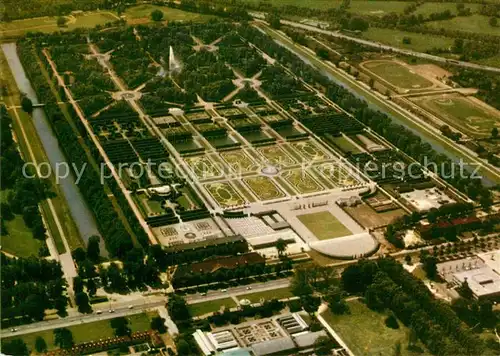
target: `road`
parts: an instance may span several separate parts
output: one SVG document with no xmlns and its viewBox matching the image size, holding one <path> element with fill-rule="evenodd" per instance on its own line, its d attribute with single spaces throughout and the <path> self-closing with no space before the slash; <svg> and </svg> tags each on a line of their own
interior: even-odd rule
<svg viewBox="0 0 500 356">
<path fill-rule="evenodd" d="M 346 35 L 337 31 L 333 31 L 327 30 L 293 21 L 283 20 L 282 18 L 281 23 L 282 24 L 335 37 L 354 42 L 381 50 L 383 50 L 401 54 L 420 58 L 438 62 L 450 64 L 473 69 L 495 72 L 500 74 L 500 68 L 483 65 L 462 61 L 451 61 L 447 58 L 429 54 L 391 46 L 382 44 L 378 42 L 363 39 L 356 37 Z M 249 14 L 255 18 L 260 19 L 265 19 L 265 13 L 251 12 Z"/>
<path fill-rule="evenodd" d="M 441 132 L 415 115 L 370 89 L 370 88 L 336 67 L 332 64 L 318 59 L 311 51 L 298 44 L 294 43 L 291 39 L 282 33 L 271 28 L 261 20 L 257 26 L 273 38 L 278 40 L 281 44 L 300 57 L 306 60 L 314 67 L 337 82 L 347 86 L 349 90 L 353 92 L 378 109 L 388 114 L 399 123 L 418 133 L 423 139 L 432 145 L 438 146 L 437 151 L 440 147 L 449 157 L 456 157 L 456 163 L 459 159 L 468 164 L 472 164 L 480 167 L 479 173 L 492 183 L 500 181 L 500 170 L 469 152 L 465 150 L 453 141 L 442 135 Z"/>
<path fill-rule="evenodd" d="M 165 295 L 153 295 L 149 296 L 139 296 L 134 300 L 118 302 L 106 303 L 99 304 L 106 306 L 100 309 L 103 313 L 97 314 L 98 307 L 94 306 L 95 309 L 93 314 L 80 314 L 72 310 L 68 312 L 72 315 L 64 318 L 39 322 L 35 323 L 18 326 L 14 332 L 6 329 L 2 329 L 2 338 L 6 338 L 36 332 L 58 328 L 90 323 L 102 320 L 107 320 L 112 318 L 137 314 L 150 309 L 165 305 L 167 298 Z M 251 293 L 260 292 L 276 289 L 284 288 L 290 286 L 290 279 L 280 279 L 264 282 L 251 284 L 251 285 L 231 287 L 224 292 L 219 290 L 214 291 L 210 291 L 205 295 L 198 293 L 185 296 L 187 304 L 193 304 L 203 302 Z M 112 313 L 108 312 L 110 308 L 115 311 Z"/>
</svg>

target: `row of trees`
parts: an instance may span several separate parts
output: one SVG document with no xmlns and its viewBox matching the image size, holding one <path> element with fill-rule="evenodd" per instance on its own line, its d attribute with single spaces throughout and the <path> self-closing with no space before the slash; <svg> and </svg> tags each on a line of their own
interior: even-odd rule
<svg viewBox="0 0 500 356">
<path fill-rule="evenodd" d="M 7 200 L 1 203 L 0 231 L 3 236 L 9 233 L 5 225 L 5 221 L 13 220 L 15 214 L 22 215 L 25 224 L 33 232 L 33 237 L 41 240 L 45 239 L 45 229 L 38 205 L 39 203 L 50 195 L 50 190 L 48 181 L 42 180 L 36 177 L 36 173 L 33 168 L 26 172 L 23 170 L 25 162 L 20 155 L 17 145 L 13 138 L 12 131 L 12 123 L 6 107 L 3 104 L 0 108 L 0 190 L 8 189 Z M 35 175 L 33 179 L 24 174 Z"/>
<path fill-rule="evenodd" d="M 45 98 L 45 111 L 63 149 L 69 163 L 76 167 L 83 167 L 87 164 L 89 168 L 83 170 L 83 174 L 78 187 L 84 187 L 81 191 L 89 206 L 93 210 L 95 218 L 99 225 L 100 231 L 105 239 L 106 247 L 112 256 L 122 256 L 134 246 L 129 234 L 125 229 L 113 206 L 103 190 L 98 172 L 90 167 L 86 153 L 77 137 L 79 134 L 86 138 L 86 132 L 79 121 L 75 112 L 69 107 L 72 116 L 80 132 L 75 132 L 72 126 L 64 117 L 47 82 L 41 72 L 37 61 L 32 59 L 39 55 L 34 52 L 29 39 L 19 43 L 18 49 L 21 60 L 31 82 L 39 97 Z M 138 236 L 146 234 L 141 229 L 136 227 L 138 223 L 134 215 L 129 213 L 129 222 Z M 119 200 L 122 195 L 116 188 L 113 192 Z M 36 39 L 44 42 L 45 36 L 40 36 Z M 147 237 L 142 236 L 141 242 L 147 241 Z M 128 205 L 120 205 L 124 211 Z M 43 56 L 41 56 L 42 61 L 48 66 Z M 98 152 L 96 150 L 92 152 L 97 156 Z M 69 34 L 70 38 L 75 34 Z"/>
</svg>

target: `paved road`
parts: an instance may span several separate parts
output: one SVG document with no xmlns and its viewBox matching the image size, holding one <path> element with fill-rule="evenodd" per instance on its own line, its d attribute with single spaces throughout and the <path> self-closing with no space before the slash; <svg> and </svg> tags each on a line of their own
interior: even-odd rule
<svg viewBox="0 0 500 356">
<path fill-rule="evenodd" d="M 132 315 L 154 308 L 165 305 L 168 296 L 162 295 L 151 295 L 149 296 L 138 296 L 138 298 L 132 301 L 112 302 L 111 307 L 114 312 L 110 313 L 108 303 L 100 303 L 106 307 L 100 308 L 101 313 L 97 314 L 98 308 L 96 306 L 93 314 L 80 314 L 73 310 L 69 310 L 69 316 L 64 318 L 40 322 L 18 326 L 15 332 L 6 329 L 2 330 L 2 338 L 4 338 L 63 327 L 67 327 L 82 324 L 111 319 L 116 317 Z M 229 288 L 224 292 L 219 290 L 207 292 L 207 295 L 201 295 L 200 293 L 188 295 L 185 298 L 188 304 L 192 304 L 230 297 L 236 296 L 247 293 L 259 292 L 288 287 L 290 284 L 290 279 L 280 279 L 260 283 L 256 283 L 249 285 Z"/>
<path fill-rule="evenodd" d="M 500 73 L 500 68 L 488 66 L 462 61 L 451 61 L 446 58 L 438 56 L 391 46 L 380 43 L 346 35 L 337 31 L 333 31 L 327 30 L 293 21 L 281 20 L 282 24 L 315 32 L 324 34 L 358 43 L 367 46 L 383 50 L 421 58 L 439 62 L 451 64 L 468 68 L 488 71 Z M 265 19 L 265 13 L 253 12 L 248 13 L 255 18 L 260 19 Z"/>
</svg>

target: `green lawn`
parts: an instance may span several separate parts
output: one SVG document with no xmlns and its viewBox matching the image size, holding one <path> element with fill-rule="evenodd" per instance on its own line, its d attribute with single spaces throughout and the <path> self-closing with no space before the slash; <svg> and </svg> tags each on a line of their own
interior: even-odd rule
<svg viewBox="0 0 500 356">
<path fill-rule="evenodd" d="M 394 345 L 400 341 L 402 348 L 402 355 L 413 355 L 407 349 L 409 329 L 399 322 L 400 329 L 392 329 L 385 326 L 385 320 L 388 314 L 384 313 L 378 313 L 371 310 L 364 304 L 358 300 L 348 301 L 350 310 L 350 314 L 342 315 L 335 315 L 328 310 L 321 314 L 328 324 L 338 333 L 341 338 L 355 355 L 394 355 Z"/>
<path fill-rule="evenodd" d="M 344 153 L 346 153 L 350 152 L 354 154 L 361 153 L 362 151 L 355 145 L 346 138 L 343 136 L 338 137 L 332 138 L 332 140 L 336 146 L 341 149 Z"/>
<path fill-rule="evenodd" d="M 363 63 L 364 67 L 379 77 L 385 80 L 395 87 L 406 89 L 420 89 L 432 87 L 433 83 L 425 78 L 415 73 L 408 67 L 392 61 L 371 61 Z"/>
<path fill-rule="evenodd" d="M 30 229 L 25 224 L 21 215 L 16 215 L 13 220 L 5 222 L 6 229 L 8 234 L 0 237 L 1 245 L 1 250 L 19 257 L 28 257 L 32 255 L 38 256 L 38 252 L 40 248 L 45 242 L 34 238 Z"/>
<path fill-rule="evenodd" d="M 235 301 L 231 298 L 224 298 L 222 299 L 218 299 L 210 301 L 193 304 L 190 304 L 188 307 L 192 316 L 198 316 L 218 311 L 220 310 L 223 305 L 226 308 L 231 308 L 236 307 Z"/>
<path fill-rule="evenodd" d="M 138 23 L 142 23 L 151 22 L 150 18 L 151 12 L 155 10 L 159 10 L 163 12 L 165 21 L 192 21 L 197 22 L 206 21 L 214 17 L 214 16 L 188 12 L 163 6 L 145 4 L 143 5 L 136 6 L 127 9 L 124 14 L 127 21 L 132 24 Z"/>
<path fill-rule="evenodd" d="M 114 336 L 114 332 L 110 325 L 110 319 L 68 327 L 71 331 L 73 335 L 74 343 L 77 344 L 106 338 Z M 126 318 L 129 320 L 129 326 L 132 332 L 149 330 L 151 319 L 158 315 L 155 311 L 154 313 L 144 313 L 132 315 Z M 39 336 L 43 337 L 47 344 L 49 350 L 57 348 L 54 344 L 54 337 L 53 330 L 46 330 L 40 332 L 22 335 L 21 337 L 31 350 L 34 350 L 35 339 Z M 17 337 L 4 339 L 3 341 L 8 341 Z"/>
<path fill-rule="evenodd" d="M 261 301 L 261 299 L 269 300 L 274 299 L 281 299 L 294 297 L 289 288 L 279 288 L 281 289 L 276 289 L 265 291 L 239 295 L 237 297 L 239 300 L 244 299 L 248 299 L 253 303 L 257 303 Z"/>
<path fill-rule="evenodd" d="M 473 14 L 475 15 L 464 17 L 456 17 L 449 20 L 428 22 L 426 25 L 430 27 L 441 29 L 441 28 L 448 29 L 454 29 L 467 32 L 472 32 L 482 34 L 495 35 L 500 36 L 500 27 L 493 27 L 489 25 L 489 17 L 477 14 Z"/>
<path fill-rule="evenodd" d="M 393 46 L 421 52 L 425 52 L 434 48 L 438 48 L 447 49 L 453 45 L 454 40 L 450 38 L 439 36 L 409 32 L 397 30 L 380 28 L 371 27 L 365 32 L 363 32 L 363 38 L 374 41 Z M 402 41 L 404 37 L 409 37 L 411 40 L 411 44 L 403 44 Z"/>
<path fill-rule="evenodd" d="M 67 23 L 65 27 L 57 27 L 57 17 L 43 17 L 19 20 L 0 24 L 0 36 L 15 37 L 20 36 L 29 31 L 52 32 L 63 30 L 73 30 L 77 28 L 89 28 L 94 27 L 97 25 L 103 25 L 106 23 L 115 21 L 119 18 L 114 13 L 106 11 L 107 12 L 91 12 L 76 16 L 66 16 Z"/>
<path fill-rule="evenodd" d="M 328 239 L 350 235 L 353 233 L 348 229 L 337 219 L 328 211 L 321 211 L 321 212 L 306 214 L 297 216 L 300 222 L 306 226 L 319 240 L 323 240 Z"/>
<path fill-rule="evenodd" d="M 404 9 L 408 6 L 408 3 L 403 1 L 351 1 L 350 3 L 349 12 L 354 13 L 366 15 L 377 15 L 382 16 L 389 13 L 393 12 L 398 13 L 403 13 Z"/>
</svg>

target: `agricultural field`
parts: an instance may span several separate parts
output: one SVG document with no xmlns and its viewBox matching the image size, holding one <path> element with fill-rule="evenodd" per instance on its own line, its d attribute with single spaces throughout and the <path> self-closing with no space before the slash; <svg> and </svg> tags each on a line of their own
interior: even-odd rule
<svg viewBox="0 0 500 356">
<path fill-rule="evenodd" d="M 314 179 L 312 175 L 305 170 L 297 169 L 282 172 L 281 177 L 300 194 L 305 194 L 317 192 L 323 190 L 323 187 Z"/>
<path fill-rule="evenodd" d="M 298 220 L 308 229 L 320 240 L 324 240 L 351 235 L 351 231 L 340 222 L 331 212 L 327 211 L 321 211 L 321 212 L 305 214 L 297 216 Z"/>
<path fill-rule="evenodd" d="M 385 325 L 385 319 L 390 315 L 386 312 L 380 313 L 370 310 L 365 304 L 358 300 L 352 300 L 348 302 L 350 313 L 342 315 L 337 315 L 328 310 L 321 314 L 327 323 L 338 333 L 341 338 L 355 355 L 388 355 L 393 354 L 394 345 L 400 341 L 401 345 L 401 355 L 413 355 L 419 354 L 407 350 L 409 329 L 399 322 L 399 329 L 391 329 Z"/>
<path fill-rule="evenodd" d="M 11 22 L 4 22 L 0 23 L 0 37 L 19 37 L 30 31 L 34 32 L 37 31 L 43 32 L 70 31 L 79 28 L 92 28 L 98 25 L 103 25 L 107 23 L 119 20 L 119 17 L 114 12 L 106 11 L 100 11 L 98 12 L 90 12 L 74 16 L 75 15 L 65 16 L 66 24 L 62 27 L 57 26 L 57 17 L 44 17 L 19 20 L 15 20 Z"/>
<path fill-rule="evenodd" d="M 68 327 L 68 328 L 73 334 L 74 343 L 77 344 L 112 337 L 114 336 L 114 331 L 110 325 L 110 319 L 91 323 L 72 326 Z M 129 326 L 132 332 L 143 331 L 150 330 L 151 319 L 158 315 L 155 311 L 146 313 L 137 314 L 126 317 L 129 322 L 128 326 Z M 54 337 L 53 330 L 45 330 L 43 331 L 29 334 L 25 334 L 20 337 L 27 345 L 30 350 L 35 350 L 35 341 L 38 336 L 42 337 L 46 342 L 49 351 L 59 348 L 54 343 Z M 18 337 L 13 337 L 11 338 L 4 339 L 1 341 L 9 341 Z"/>
<path fill-rule="evenodd" d="M 414 72 L 410 67 L 391 61 L 375 60 L 377 61 L 370 61 L 362 63 L 362 66 L 378 77 L 395 87 L 405 90 L 426 89 L 432 88 L 434 84 L 429 80 Z"/>
<path fill-rule="evenodd" d="M 417 7 L 413 14 L 418 15 L 423 14 L 421 15 L 427 16 L 433 13 L 437 13 L 442 12 L 449 10 L 453 14 L 457 14 L 457 3 L 447 2 L 424 2 L 422 5 Z M 479 11 L 480 4 L 472 3 L 465 3 L 465 8 L 469 8 L 472 13 Z"/>
<path fill-rule="evenodd" d="M 263 201 L 276 199 L 285 197 L 285 195 L 280 189 L 270 178 L 263 176 L 256 176 L 254 177 L 244 178 L 243 181 L 251 190 L 258 198 L 259 200 Z"/>
<path fill-rule="evenodd" d="M 474 137 L 489 137 L 491 133 L 491 129 L 496 126 L 500 128 L 500 113 L 492 108 L 489 110 L 477 104 L 468 98 L 452 94 L 443 94 L 445 95 L 420 97 L 412 98 L 413 101 L 425 109 L 433 113 L 450 125 L 458 128 L 468 134 Z"/>
<path fill-rule="evenodd" d="M 396 47 L 404 48 L 416 51 L 425 52 L 434 48 L 438 48 L 446 50 L 452 46 L 455 41 L 451 38 L 427 34 L 421 34 L 413 32 L 409 32 L 393 29 L 370 27 L 367 31 L 363 32 L 362 37 L 369 40 L 379 42 L 388 45 Z M 403 44 L 403 38 L 411 38 L 411 44 Z"/>
<path fill-rule="evenodd" d="M 227 207 L 240 205 L 244 203 L 244 199 L 235 189 L 229 182 L 217 182 L 205 184 L 205 187 L 213 198 L 215 199 L 220 206 L 224 208 Z"/>
<path fill-rule="evenodd" d="M 457 17 L 448 20 L 428 22 L 426 26 L 435 28 L 440 29 L 442 28 L 447 29 L 455 29 L 466 32 L 470 32 L 479 34 L 492 35 L 500 36 L 500 27 L 492 27 L 489 23 L 489 18 L 485 16 L 477 14 L 473 14 L 475 15 Z"/>
</svg>

